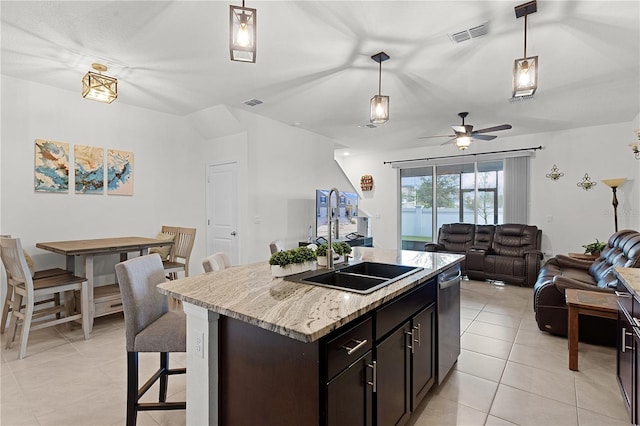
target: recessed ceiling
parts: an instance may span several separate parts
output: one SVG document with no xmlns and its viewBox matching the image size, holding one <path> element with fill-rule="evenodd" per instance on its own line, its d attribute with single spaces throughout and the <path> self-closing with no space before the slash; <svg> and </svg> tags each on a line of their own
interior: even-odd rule
<svg viewBox="0 0 640 426">
<path fill-rule="evenodd" d="M 457 112 L 470 111 L 468 122 L 482 128 L 510 122 L 514 129 L 500 133 L 500 137 L 630 121 L 640 112 L 640 1 L 541 1 L 528 22 L 527 53 L 539 56 L 539 89 L 531 100 L 510 103 L 512 64 L 523 52 L 523 20 L 515 18 L 514 7 L 522 2 L 498 1 L 246 1 L 247 6 L 258 10 L 258 48 L 256 64 L 230 62 L 228 48 L 228 3 L 216 1 L 136 2 L 66 1 L 2 2 L 2 74 L 80 93 L 80 80 L 94 61 L 109 66 L 108 74 L 119 79 L 119 96 L 112 109 L 123 103 L 184 116 L 220 104 L 243 109 L 286 123 L 300 123 L 300 127 L 331 137 L 342 145 L 358 149 L 390 149 L 438 144 L 442 141 L 417 139 L 421 136 L 449 133 L 451 124 L 458 124 Z M 368 128 L 369 100 L 378 90 L 378 68 L 370 56 L 382 50 L 391 55 L 382 68 L 382 94 L 390 96 L 390 122 Z M 489 33 L 454 44 L 449 35 L 473 28 L 484 23 Z M 244 100 L 260 99 L 264 104 L 245 107 Z"/>
</svg>

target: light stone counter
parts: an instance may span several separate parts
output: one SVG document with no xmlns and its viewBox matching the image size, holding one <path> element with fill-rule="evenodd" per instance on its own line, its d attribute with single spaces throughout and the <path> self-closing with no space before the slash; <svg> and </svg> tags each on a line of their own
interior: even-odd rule
<svg viewBox="0 0 640 426">
<path fill-rule="evenodd" d="M 626 286 L 636 297 L 640 299 L 640 268 L 631 268 L 616 267 L 614 270 L 616 275 L 623 281 Z"/>
<path fill-rule="evenodd" d="M 454 254 L 407 251 L 395 251 L 361 247 L 354 247 L 352 254 L 354 258 L 352 262 L 367 261 L 415 266 L 425 268 L 418 272 L 367 295 L 288 281 L 272 277 L 268 263 L 264 262 L 238 266 L 215 272 L 193 276 L 164 283 L 158 286 L 160 292 L 224 316 L 231 317 L 304 342 L 313 342 L 339 327 L 390 300 L 463 260 L 464 256 Z"/>
</svg>

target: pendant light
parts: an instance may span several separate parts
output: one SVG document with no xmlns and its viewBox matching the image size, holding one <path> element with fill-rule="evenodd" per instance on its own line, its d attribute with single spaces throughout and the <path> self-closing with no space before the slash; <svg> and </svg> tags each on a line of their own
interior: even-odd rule
<svg viewBox="0 0 640 426">
<path fill-rule="evenodd" d="M 382 124 L 388 121 L 389 117 L 389 96 L 385 96 L 381 95 L 381 68 L 382 62 L 387 60 L 390 58 L 385 52 L 380 52 L 370 57 L 375 61 L 379 63 L 379 89 L 378 94 L 372 97 L 370 103 L 370 122 L 376 124 Z"/>
<path fill-rule="evenodd" d="M 230 36 L 229 40 L 230 48 L 230 59 L 233 61 L 247 62 L 256 63 L 256 25 L 257 16 L 256 9 L 246 8 L 243 0 L 242 6 L 230 6 Z"/>
<path fill-rule="evenodd" d="M 101 74 L 101 72 L 106 72 L 108 68 L 104 65 L 95 63 L 91 67 L 99 73 L 97 73 L 90 71 L 85 74 L 82 80 L 83 87 L 82 90 L 82 96 L 85 98 L 106 103 L 112 103 L 117 97 L 117 80 L 118 79 Z"/>
<path fill-rule="evenodd" d="M 513 78 L 513 85 L 512 98 L 516 98 L 526 96 L 532 96 L 535 92 L 537 88 L 538 70 L 538 56 L 527 57 L 526 46 L 527 48 L 527 15 L 537 12 L 537 2 L 534 0 L 515 7 L 516 18 L 524 17 L 524 53 L 523 57 L 514 61 Z"/>
</svg>

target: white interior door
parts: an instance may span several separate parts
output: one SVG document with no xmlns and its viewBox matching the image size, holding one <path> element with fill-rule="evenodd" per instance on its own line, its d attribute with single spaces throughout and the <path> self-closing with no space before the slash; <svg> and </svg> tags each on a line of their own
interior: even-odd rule
<svg viewBox="0 0 640 426">
<path fill-rule="evenodd" d="M 207 176 L 207 255 L 222 251 L 228 254 L 233 265 L 237 265 L 239 261 L 239 250 L 237 225 L 238 221 L 237 171 L 237 162 L 208 165 Z"/>
</svg>

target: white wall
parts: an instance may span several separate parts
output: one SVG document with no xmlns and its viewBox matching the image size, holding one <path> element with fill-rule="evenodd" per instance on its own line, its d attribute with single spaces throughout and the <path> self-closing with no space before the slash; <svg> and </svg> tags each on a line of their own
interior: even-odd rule
<svg viewBox="0 0 640 426">
<path fill-rule="evenodd" d="M 602 183 L 602 179 L 625 177 L 630 180 L 618 189 L 618 213 L 619 229 L 629 228 L 640 230 L 640 161 L 634 159 L 628 144 L 637 138 L 633 130 L 639 127 L 637 117 L 630 122 L 509 138 L 503 136 L 491 142 L 477 142 L 464 154 L 542 146 L 544 150 L 536 151 L 531 163 L 531 185 L 530 224 L 536 225 L 543 230 L 543 251 L 552 254 L 582 251 L 581 246 L 597 239 L 606 240 L 614 231 L 612 197 L 612 190 Z M 371 225 L 376 247 L 397 248 L 399 239 L 398 220 L 398 172 L 383 161 L 455 155 L 457 151 L 449 145 L 442 147 L 421 148 L 345 156 L 336 155 L 353 185 L 358 184 L 361 174 L 371 174 L 374 178 L 374 190 L 363 194 L 361 209 L 365 210 L 372 216 Z M 592 190 L 586 191 L 576 186 L 586 171 L 597 184 Z M 555 163 L 565 176 L 555 183 L 545 177 Z"/>
<path fill-rule="evenodd" d="M 297 242 L 306 240 L 309 224 L 314 227 L 315 189 L 336 187 L 341 190 L 354 191 L 351 185 L 334 159 L 334 142 L 330 139 L 297 127 L 291 126 L 238 109 L 228 108 L 237 120 L 242 133 L 234 135 L 227 135 L 209 140 L 205 143 L 207 160 L 213 162 L 238 161 L 240 166 L 239 187 L 240 195 L 240 225 L 241 263 L 267 260 L 270 255 L 268 245 L 271 240 L 280 240 L 287 249 L 297 246 Z"/>
</svg>

